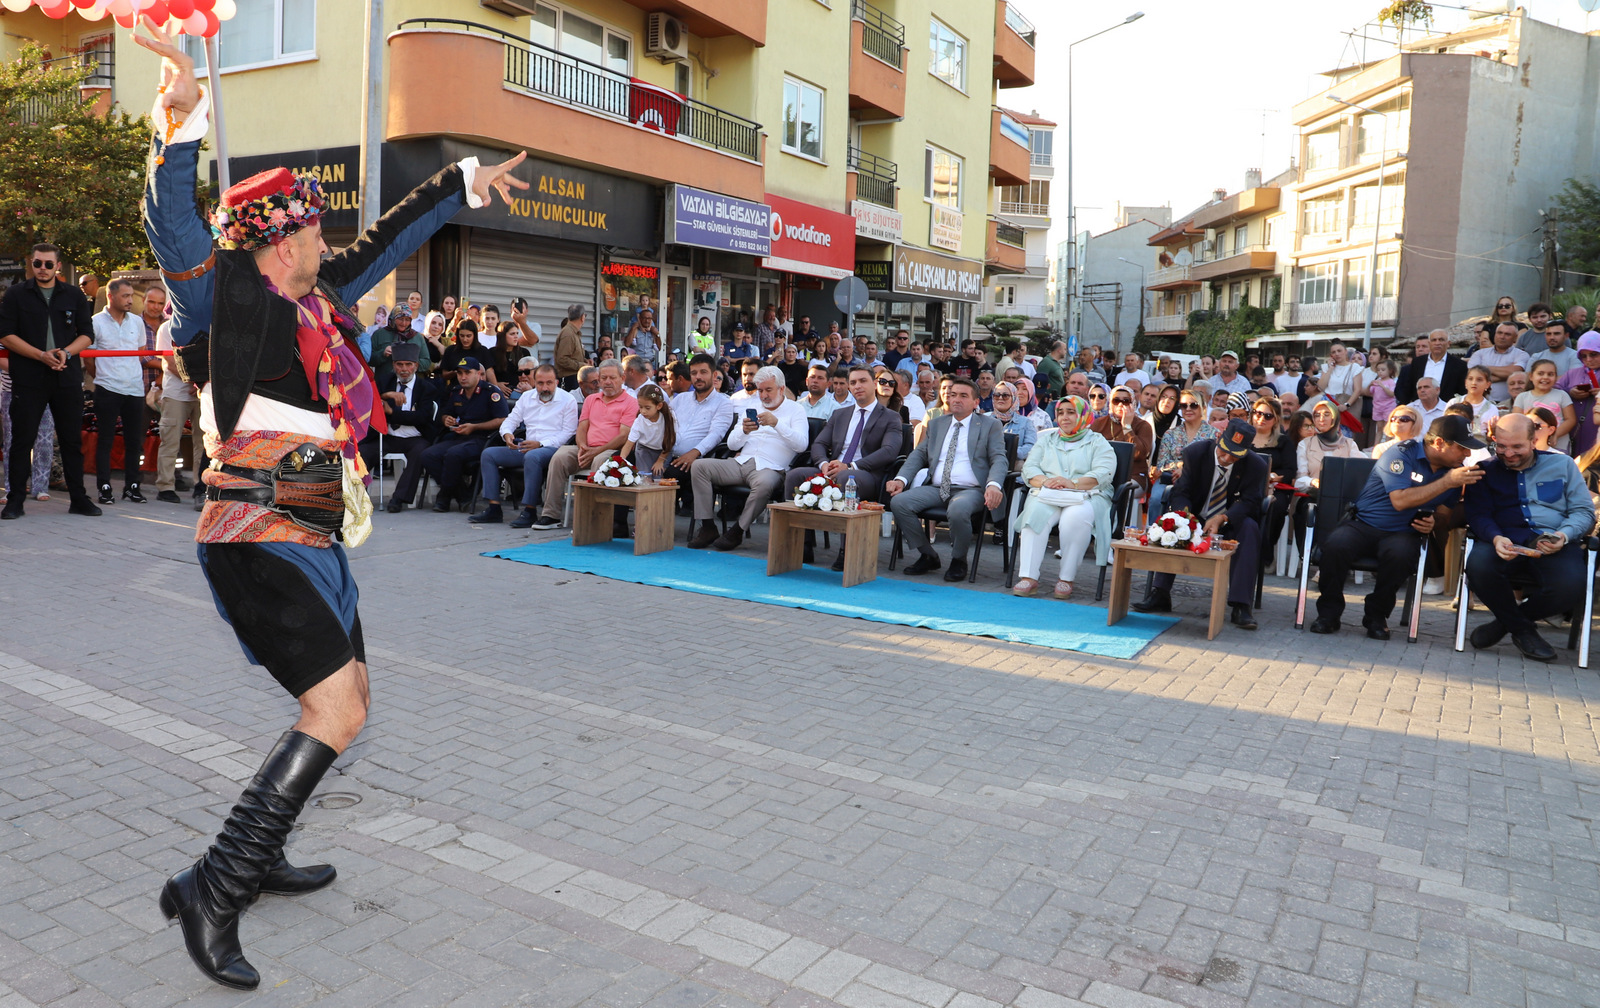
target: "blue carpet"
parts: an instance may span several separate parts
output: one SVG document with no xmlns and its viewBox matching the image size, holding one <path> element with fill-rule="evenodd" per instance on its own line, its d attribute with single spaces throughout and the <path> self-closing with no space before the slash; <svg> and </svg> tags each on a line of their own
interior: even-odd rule
<svg viewBox="0 0 1600 1008">
<path fill-rule="evenodd" d="M 767 577 L 765 557 L 692 551 L 683 548 L 635 557 L 630 540 L 575 548 L 567 539 L 486 552 L 485 556 L 703 594 L 814 611 L 886 623 L 911 626 L 1117 658 L 1131 658 L 1160 633 L 1178 621 L 1174 618 L 1131 613 L 1115 626 L 1105 626 L 1105 609 L 1042 598 L 1023 598 L 943 584 L 883 578 L 847 589 L 840 585 L 840 576 L 824 567 L 808 566 L 784 575 Z"/>
</svg>

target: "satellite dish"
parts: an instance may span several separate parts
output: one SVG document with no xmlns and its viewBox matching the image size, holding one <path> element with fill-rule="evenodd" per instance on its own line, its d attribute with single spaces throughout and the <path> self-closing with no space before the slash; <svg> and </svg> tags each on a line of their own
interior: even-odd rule
<svg viewBox="0 0 1600 1008">
<path fill-rule="evenodd" d="M 1600 8 L 1600 0 L 1578 0 L 1580 6 L 1585 12 L 1592 13 Z"/>
<path fill-rule="evenodd" d="M 1193 256 L 1189 249 L 1185 248 L 1178 251 L 1174 257 L 1174 261 L 1176 265 L 1186 267 L 1191 265 L 1193 260 Z M 1595 1 L 1600 3 L 1600 0 Z"/>
</svg>

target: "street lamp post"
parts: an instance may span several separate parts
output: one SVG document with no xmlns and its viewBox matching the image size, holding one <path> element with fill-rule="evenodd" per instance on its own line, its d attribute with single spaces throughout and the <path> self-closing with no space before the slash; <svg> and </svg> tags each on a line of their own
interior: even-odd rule
<svg viewBox="0 0 1600 1008">
<path fill-rule="evenodd" d="M 1367 300 L 1363 338 L 1363 346 L 1367 351 L 1371 349 L 1377 279 L 1378 246 L 1381 234 L 1382 197 L 1386 170 L 1387 138 L 1387 113 L 1328 94 L 1328 100 L 1378 116 L 1382 119 L 1382 126 L 1377 188 L 1375 196 L 1373 239 L 1369 260 L 1367 283 Z"/>
<path fill-rule="evenodd" d="M 1143 330 L 1145 319 L 1146 275 L 1145 266 L 1123 257 L 1117 257 L 1119 261 L 1135 266 L 1139 269 L 1141 276 L 1139 314 L 1138 327 Z"/>
<path fill-rule="evenodd" d="M 1069 247 L 1067 289 L 1065 303 L 1065 322 L 1071 335 L 1077 332 L 1072 320 L 1073 300 L 1078 282 L 1077 245 L 1075 207 L 1073 188 L 1073 101 L 1075 94 L 1073 84 L 1072 53 L 1075 46 L 1142 18 L 1144 12 L 1135 12 L 1127 17 L 1123 21 L 1071 43 L 1067 47 L 1067 179 Z"/>
</svg>

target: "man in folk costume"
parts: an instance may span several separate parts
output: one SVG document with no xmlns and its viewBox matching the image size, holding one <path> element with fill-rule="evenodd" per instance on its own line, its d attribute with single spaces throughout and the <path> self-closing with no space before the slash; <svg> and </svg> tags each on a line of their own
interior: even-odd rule
<svg viewBox="0 0 1600 1008">
<path fill-rule="evenodd" d="M 206 132 L 211 97 L 198 89 L 191 60 L 147 19 L 149 36 L 134 39 L 164 59 L 143 210 L 147 233 L 168 284 L 174 311 L 172 333 L 184 377 L 202 386 L 201 424 L 212 465 L 204 473 L 207 500 L 197 530 L 198 555 L 220 613 L 231 624 L 250 662 L 263 665 L 300 704 L 300 719 L 276 743 L 203 857 L 168 880 L 159 897 L 163 913 L 180 919 L 188 952 L 206 976 L 229 987 L 254 990 L 260 979 L 238 944 L 238 917 L 258 893 L 294 894 L 324 887 L 335 878 L 332 866 L 292 867 L 283 856 L 284 841 L 315 786 L 364 725 L 370 694 L 355 584 L 337 537 L 357 546 L 369 533 L 371 509 L 357 445 L 369 428 L 384 429 L 372 374 L 354 350 L 360 326 L 348 308 L 464 206 L 485 206 L 493 188 L 509 200 L 509 187 L 528 187 L 508 174 L 525 155 L 485 168 L 473 158 L 448 167 L 420 186 L 348 248 L 325 259 L 320 222 L 323 198 L 316 180 L 278 168 L 228 188 L 207 229 L 193 203 L 199 145 Z"/>
</svg>

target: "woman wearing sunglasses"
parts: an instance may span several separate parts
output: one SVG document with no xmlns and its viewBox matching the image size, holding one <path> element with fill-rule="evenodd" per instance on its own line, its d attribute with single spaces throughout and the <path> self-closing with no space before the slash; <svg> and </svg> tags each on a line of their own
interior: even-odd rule
<svg viewBox="0 0 1600 1008">
<path fill-rule="evenodd" d="M 1090 428 L 1108 441 L 1132 443 L 1134 451 L 1130 477 L 1139 484 L 1141 493 L 1148 491 L 1150 482 L 1150 457 L 1154 449 L 1154 434 L 1150 424 L 1135 412 L 1133 391 L 1125 386 L 1119 386 L 1111 392 L 1109 414 L 1095 421 Z"/>
<path fill-rule="evenodd" d="M 1161 503 L 1180 472 L 1183 450 L 1195 440 L 1214 439 L 1216 431 L 1207 423 L 1205 401 L 1193 389 L 1181 391 L 1178 402 L 1178 419 L 1171 424 L 1162 439 L 1156 461 L 1150 495 L 1150 514 L 1161 515 Z"/>
<path fill-rule="evenodd" d="M 1093 418 L 1097 419 L 1107 416 L 1109 412 L 1109 400 L 1111 393 L 1111 388 L 1107 383 L 1099 382 L 1092 384 L 1087 397 Z"/>
<path fill-rule="evenodd" d="M 890 412 L 900 416 L 903 423 L 909 423 L 909 416 L 898 388 L 898 384 L 892 372 L 887 367 L 879 367 L 874 378 L 878 404 Z"/>
<path fill-rule="evenodd" d="M 1398 443 L 1423 437 L 1426 433 L 1421 427 L 1421 417 L 1417 410 L 1409 405 L 1397 405 L 1390 413 L 1383 426 L 1383 432 L 1385 439 L 1374 446 L 1370 454 L 1373 459 L 1380 458 L 1384 452 Z"/>
</svg>

